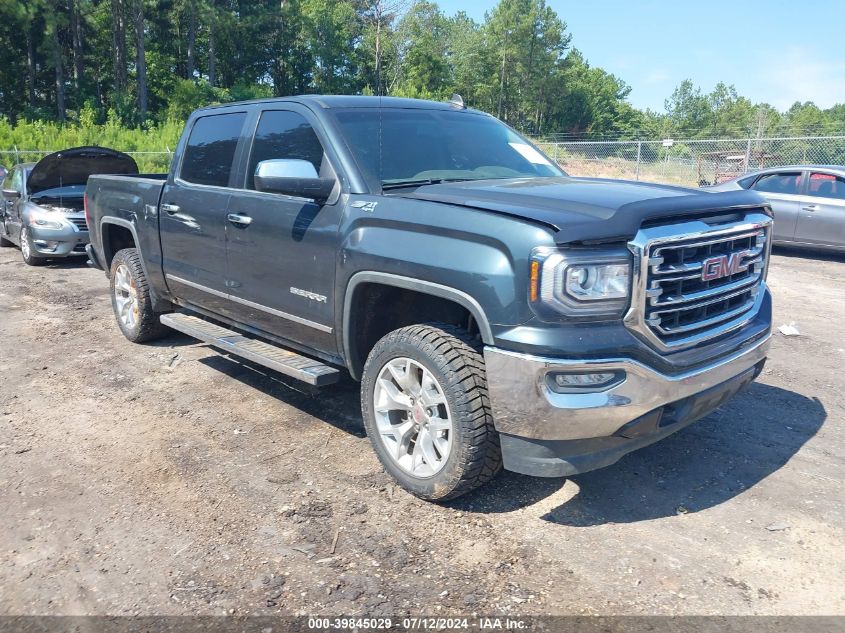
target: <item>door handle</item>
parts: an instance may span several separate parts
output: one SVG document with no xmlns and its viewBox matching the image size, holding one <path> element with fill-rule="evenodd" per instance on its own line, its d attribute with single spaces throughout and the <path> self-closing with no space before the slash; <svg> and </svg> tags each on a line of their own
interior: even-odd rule
<svg viewBox="0 0 845 633">
<path fill-rule="evenodd" d="M 817 211 L 820 207 L 817 205 L 813 204 L 811 205 L 807 205 L 802 207 L 803 210 L 813 212 Z"/>
<path fill-rule="evenodd" d="M 180 211 L 180 207 L 177 205 L 163 203 L 160 205 L 160 209 L 170 215 L 175 215 Z"/>
<path fill-rule="evenodd" d="M 228 221 L 234 224 L 244 226 L 249 226 L 252 222 L 252 218 L 246 215 L 235 213 L 231 213 L 227 215 Z"/>
</svg>

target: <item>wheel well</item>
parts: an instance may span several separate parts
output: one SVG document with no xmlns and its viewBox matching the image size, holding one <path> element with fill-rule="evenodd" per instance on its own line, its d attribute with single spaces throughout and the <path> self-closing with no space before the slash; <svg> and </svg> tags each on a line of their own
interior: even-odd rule
<svg viewBox="0 0 845 633">
<path fill-rule="evenodd" d="M 104 223 L 102 226 L 102 244 L 105 261 L 104 265 L 107 270 L 110 268 L 114 255 L 119 251 L 126 248 L 135 248 L 136 246 L 132 232 L 127 227 L 111 223 Z"/>
<path fill-rule="evenodd" d="M 420 323 L 437 322 L 447 323 L 463 327 L 472 335 L 479 335 L 478 325 L 469 310 L 455 301 L 418 291 L 376 283 L 362 283 L 354 289 L 354 295 L 349 306 L 347 365 L 352 376 L 359 380 L 369 352 L 382 337 L 393 330 Z"/>
</svg>

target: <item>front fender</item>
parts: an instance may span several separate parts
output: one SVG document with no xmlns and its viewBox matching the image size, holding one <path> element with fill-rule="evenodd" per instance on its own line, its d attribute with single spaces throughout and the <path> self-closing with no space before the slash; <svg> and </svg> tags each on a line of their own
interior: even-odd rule
<svg viewBox="0 0 845 633">
<path fill-rule="evenodd" d="M 539 225 L 485 212 L 453 207 L 448 205 L 400 198 L 372 197 L 374 205 L 365 207 L 350 206 L 343 226 L 336 287 L 336 305 L 344 307 L 337 319 L 338 343 L 345 353 L 349 350 L 350 311 L 356 288 L 365 282 L 396 286 L 448 299 L 466 308 L 476 321 L 485 344 L 494 344 L 498 328 L 522 324 L 533 317 L 527 302 L 528 262 L 532 248 L 553 243 L 551 233 Z"/>
</svg>

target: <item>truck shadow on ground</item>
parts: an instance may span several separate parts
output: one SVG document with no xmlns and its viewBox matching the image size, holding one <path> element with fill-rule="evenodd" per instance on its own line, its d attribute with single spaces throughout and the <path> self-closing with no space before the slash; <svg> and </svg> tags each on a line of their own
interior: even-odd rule
<svg viewBox="0 0 845 633">
<path fill-rule="evenodd" d="M 787 390 L 755 382 L 751 387 L 718 411 L 655 444 L 631 453 L 614 465 L 570 478 L 579 488 L 574 497 L 544 515 L 543 520 L 568 526 L 585 527 L 611 523 L 629 523 L 700 511 L 720 504 L 744 492 L 785 465 L 819 429 L 827 416 L 822 402 Z M 506 512 L 535 502 L 556 491 L 565 483 L 564 479 L 538 480 L 506 472 L 494 485 L 456 503 L 468 510 L 487 512 Z"/>
<path fill-rule="evenodd" d="M 359 385 L 347 377 L 336 384 L 322 389 L 318 389 L 236 356 L 224 354 L 218 351 L 216 355 L 200 359 L 198 362 L 224 374 L 285 403 L 344 432 L 359 438 L 366 437 L 360 412 Z"/>
<path fill-rule="evenodd" d="M 628 523 L 694 512 L 718 505 L 744 492 L 785 465 L 820 428 L 828 416 L 822 403 L 791 391 L 755 382 L 720 410 L 657 443 L 629 454 L 613 466 L 569 478 L 578 486 L 579 491 L 573 498 L 543 515 L 544 520 L 563 525 L 583 527 L 612 523 Z M 220 354 L 203 358 L 199 362 L 355 437 L 365 438 L 360 411 L 358 384 L 349 379 L 320 391 L 244 359 Z M 565 478 L 544 479 L 503 472 L 494 481 L 475 492 L 449 503 L 454 510 L 482 513 L 506 513 L 537 503 L 558 491 L 567 482 Z"/>
</svg>

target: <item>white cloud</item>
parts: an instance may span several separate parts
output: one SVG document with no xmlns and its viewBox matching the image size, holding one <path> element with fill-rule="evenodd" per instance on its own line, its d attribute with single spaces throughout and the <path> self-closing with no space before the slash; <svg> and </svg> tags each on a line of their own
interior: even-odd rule
<svg viewBox="0 0 845 633">
<path fill-rule="evenodd" d="M 669 73 L 662 69 L 653 69 L 645 78 L 645 82 L 648 84 L 658 84 L 666 82 L 669 78 Z"/>
<path fill-rule="evenodd" d="M 762 90 L 761 100 L 767 101 L 779 109 L 787 109 L 796 101 L 811 101 L 820 107 L 827 108 L 837 103 L 845 103 L 845 61 L 841 57 L 831 58 L 817 57 L 803 47 L 793 46 L 767 56 L 759 76 Z"/>
</svg>

